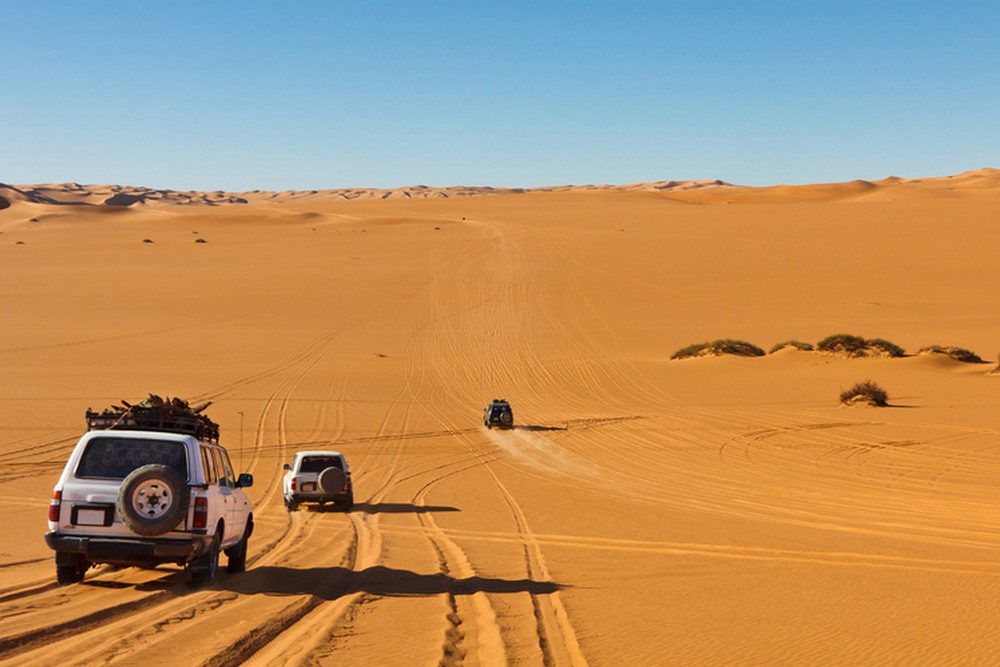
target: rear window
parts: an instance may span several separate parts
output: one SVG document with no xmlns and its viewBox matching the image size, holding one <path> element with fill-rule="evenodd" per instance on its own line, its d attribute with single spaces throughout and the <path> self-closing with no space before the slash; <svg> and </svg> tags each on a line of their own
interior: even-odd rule
<svg viewBox="0 0 1000 667">
<path fill-rule="evenodd" d="M 88 478 L 122 479 L 138 467 L 150 464 L 161 464 L 174 468 L 186 481 L 188 468 L 185 446 L 181 442 L 150 439 L 99 437 L 91 440 L 82 456 L 76 472 L 77 477 Z"/>
<path fill-rule="evenodd" d="M 317 473 L 321 472 L 327 468 L 332 467 L 343 470 L 342 463 L 340 457 L 326 457 L 312 456 L 304 458 L 300 466 L 300 472 L 305 473 Z"/>
</svg>

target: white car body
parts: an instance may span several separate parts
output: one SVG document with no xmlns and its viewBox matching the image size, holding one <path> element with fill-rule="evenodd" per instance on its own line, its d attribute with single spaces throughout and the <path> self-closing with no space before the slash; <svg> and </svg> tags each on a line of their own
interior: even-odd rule
<svg viewBox="0 0 1000 667">
<path fill-rule="evenodd" d="M 246 543 L 253 526 L 252 505 L 243 487 L 252 485 L 251 475 L 234 476 L 226 450 L 214 442 L 200 441 L 191 435 L 156 430 L 91 430 L 81 437 L 70 456 L 54 489 L 50 509 L 46 542 L 56 553 L 57 572 L 61 584 L 79 581 L 88 566 L 99 563 L 146 566 L 172 562 L 186 566 L 204 567 L 213 579 L 219 551 L 226 551 L 230 557 L 231 571 L 241 571 L 245 565 Z M 176 470 L 180 497 L 171 499 L 186 507 L 173 526 L 156 528 L 156 532 L 136 532 L 123 517 L 123 508 L 130 500 L 124 497 L 123 486 L 139 467 L 155 465 Z M 78 577 L 66 575 L 70 562 L 83 568 Z M 146 489 L 134 492 L 135 502 L 141 502 Z M 215 549 L 215 563 L 206 561 L 205 556 Z M 234 565 L 234 549 L 235 557 L 242 560 L 240 568 Z"/>
<path fill-rule="evenodd" d="M 291 464 L 283 465 L 286 472 L 282 481 L 282 487 L 285 504 L 289 511 L 294 511 L 300 503 L 313 502 L 321 505 L 330 502 L 347 510 L 353 505 L 353 484 L 348 464 L 345 457 L 340 452 L 320 450 L 298 451 Z M 335 489 L 325 489 L 321 482 L 321 476 L 327 468 L 333 468 L 342 472 L 342 487 Z"/>
</svg>

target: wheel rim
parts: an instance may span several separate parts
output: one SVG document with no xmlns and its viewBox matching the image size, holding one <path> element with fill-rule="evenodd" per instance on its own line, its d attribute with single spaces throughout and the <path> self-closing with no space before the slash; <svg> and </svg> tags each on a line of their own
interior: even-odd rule
<svg viewBox="0 0 1000 667">
<path fill-rule="evenodd" d="M 174 502 L 174 498 L 171 489 L 163 480 L 151 479 L 139 484 L 134 490 L 131 497 L 131 503 L 132 507 L 138 515 L 151 519 L 161 518 L 169 512 Z"/>
</svg>

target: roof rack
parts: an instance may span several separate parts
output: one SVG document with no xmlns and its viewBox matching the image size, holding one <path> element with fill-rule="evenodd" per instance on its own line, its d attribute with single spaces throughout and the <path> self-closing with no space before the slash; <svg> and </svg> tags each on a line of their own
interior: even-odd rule
<svg viewBox="0 0 1000 667">
<path fill-rule="evenodd" d="M 145 430 L 177 433 L 194 436 L 200 440 L 218 443 L 219 437 L 219 425 L 202 413 L 212 402 L 196 407 L 191 407 L 188 402 L 178 398 L 166 399 L 151 393 L 148 399 L 133 405 L 123 400 L 121 405 L 115 405 L 100 412 L 87 409 L 86 416 L 88 430 Z"/>
</svg>

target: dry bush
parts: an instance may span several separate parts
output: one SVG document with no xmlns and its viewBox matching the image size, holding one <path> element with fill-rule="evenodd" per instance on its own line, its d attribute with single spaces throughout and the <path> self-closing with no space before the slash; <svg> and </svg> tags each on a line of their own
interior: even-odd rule
<svg viewBox="0 0 1000 667">
<path fill-rule="evenodd" d="M 905 351 L 897 345 L 886 340 L 878 338 L 874 339 L 865 339 L 861 337 L 847 334 L 835 334 L 825 338 L 817 344 L 817 349 L 822 352 L 843 355 L 849 357 L 879 356 L 900 357 L 905 356 Z"/>
<path fill-rule="evenodd" d="M 690 345 L 676 351 L 670 359 L 680 359 L 699 356 L 718 356 L 724 354 L 728 354 L 740 356 L 764 356 L 765 352 L 761 348 L 745 341 L 730 339 L 720 339 L 714 341 Z"/>
<path fill-rule="evenodd" d="M 870 339 L 865 341 L 868 348 L 877 350 L 886 356 L 893 357 L 901 357 L 905 356 L 905 352 L 903 348 L 891 342 L 880 338 Z"/>
<path fill-rule="evenodd" d="M 933 345 L 919 349 L 920 354 L 934 353 L 939 354 L 944 354 L 954 360 L 966 363 L 987 363 L 976 354 L 966 349 L 952 346 L 947 346 Z"/>
<path fill-rule="evenodd" d="M 840 403 L 846 405 L 855 405 L 859 403 L 863 403 L 879 407 L 886 407 L 888 404 L 888 395 L 886 391 L 870 379 L 863 382 L 857 383 L 852 387 L 840 393 Z"/>
</svg>

